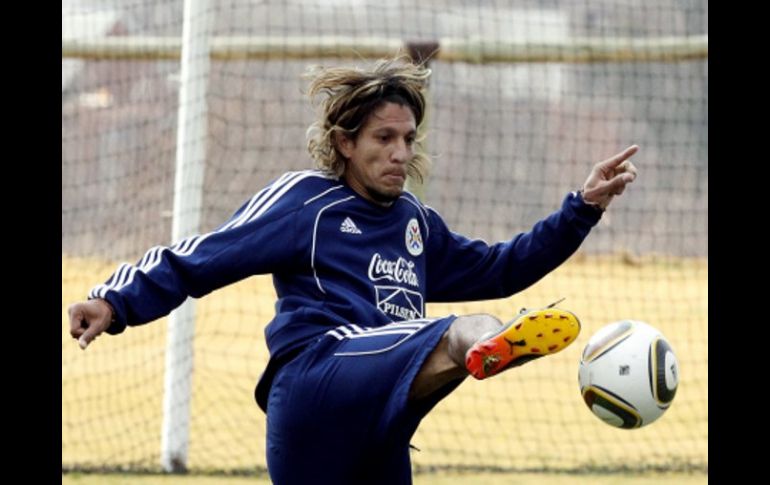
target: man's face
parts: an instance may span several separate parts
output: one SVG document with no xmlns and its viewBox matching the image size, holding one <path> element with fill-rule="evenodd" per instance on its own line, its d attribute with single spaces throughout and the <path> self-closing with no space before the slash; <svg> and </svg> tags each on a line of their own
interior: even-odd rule
<svg viewBox="0 0 770 485">
<path fill-rule="evenodd" d="M 381 205 L 389 205 L 401 195 L 406 180 L 407 164 L 413 157 L 414 142 L 416 135 L 416 121 L 409 106 L 386 102 L 371 114 L 360 131 L 357 139 L 353 140 L 343 136 L 339 138 L 339 149 L 348 160 L 345 169 L 344 177 L 351 188 L 366 199 Z"/>
</svg>

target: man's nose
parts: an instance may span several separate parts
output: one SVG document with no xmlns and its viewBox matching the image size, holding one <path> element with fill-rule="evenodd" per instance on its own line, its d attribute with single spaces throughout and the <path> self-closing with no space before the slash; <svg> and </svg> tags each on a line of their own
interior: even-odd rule
<svg viewBox="0 0 770 485">
<path fill-rule="evenodd" d="M 409 161 L 412 156 L 412 152 L 411 147 L 403 140 L 401 140 L 396 143 L 396 146 L 393 151 L 391 155 L 391 159 L 395 162 L 401 163 L 405 163 Z"/>
</svg>

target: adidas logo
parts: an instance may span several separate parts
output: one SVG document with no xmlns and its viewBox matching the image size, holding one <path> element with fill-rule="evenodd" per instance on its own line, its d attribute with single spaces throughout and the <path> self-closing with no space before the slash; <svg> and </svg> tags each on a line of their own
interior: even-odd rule
<svg viewBox="0 0 770 485">
<path fill-rule="evenodd" d="M 362 232 L 348 216 L 342 223 L 340 227 L 340 231 L 344 233 L 358 234 L 362 234 Z"/>
</svg>

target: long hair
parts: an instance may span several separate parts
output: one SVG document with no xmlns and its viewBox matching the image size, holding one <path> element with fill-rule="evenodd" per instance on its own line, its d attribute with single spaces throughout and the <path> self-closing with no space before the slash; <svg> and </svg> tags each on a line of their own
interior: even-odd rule
<svg viewBox="0 0 770 485">
<path fill-rule="evenodd" d="M 413 64 L 406 56 L 380 60 L 370 69 L 336 67 L 332 68 L 311 67 L 305 76 L 311 78 L 308 93 L 312 103 L 321 94 L 325 95 L 320 104 L 319 118 L 307 129 L 308 149 L 318 168 L 339 177 L 344 174 L 347 159 L 337 148 L 337 134 L 356 140 L 368 117 L 386 101 L 408 106 L 412 110 L 419 133 L 425 114 L 426 101 L 424 91 L 431 72 L 428 68 Z M 424 136 L 418 136 L 413 158 L 407 163 L 407 174 L 423 182 L 430 164 L 430 159 L 423 151 L 421 145 Z"/>
</svg>

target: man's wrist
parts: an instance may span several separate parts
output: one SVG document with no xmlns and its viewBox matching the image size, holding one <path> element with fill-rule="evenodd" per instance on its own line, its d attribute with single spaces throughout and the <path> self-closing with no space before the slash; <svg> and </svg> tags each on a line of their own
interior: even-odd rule
<svg viewBox="0 0 770 485">
<path fill-rule="evenodd" d="M 116 321 L 116 314 L 114 308 L 111 303 L 107 300 L 103 298 L 98 298 L 96 299 L 102 302 L 102 303 L 106 305 L 110 312 L 110 326 L 112 326 Z"/>
<path fill-rule="evenodd" d="M 605 211 L 605 208 L 602 208 L 598 203 L 594 202 L 587 201 L 584 196 L 584 189 L 582 188 L 576 191 L 577 196 L 581 199 L 584 204 L 588 206 L 593 208 L 595 210 L 602 213 Z"/>
</svg>

